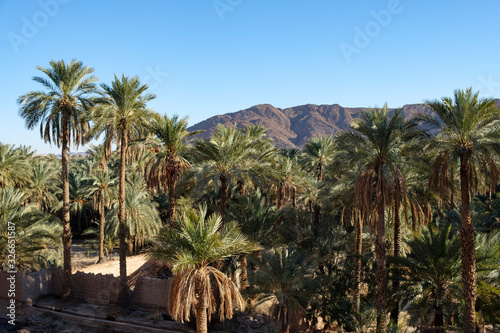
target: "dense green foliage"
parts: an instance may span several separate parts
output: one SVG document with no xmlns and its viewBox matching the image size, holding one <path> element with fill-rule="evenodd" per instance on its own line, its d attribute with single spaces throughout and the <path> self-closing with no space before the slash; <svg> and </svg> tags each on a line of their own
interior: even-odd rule
<svg viewBox="0 0 500 333">
<path fill-rule="evenodd" d="M 40 122 L 44 140 L 59 143 L 59 114 L 67 98 L 78 111 L 67 120 L 75 129 L 71 136 L 79 143 L 104 133 L 104 144 L 90 147 L 87 156 L 68 159 L 68 187 L 71 230 L 74 238 L 91 238 L 100 244 L 99 260 L 105 260 L 104 251 L 111 253 L 119 237 L 121 254 L 147 251 L 152 258 L 173 264 L 176 287 L 189 291 L 190 305 L 181 306 L 182 294 L 173 294 L 171 309 L 176 320 L 189 320 L 207 313 L 218 313 L 221 318 L 232 316 L 233 307 L 243 307 L 240 289 L 251 312 L 256 304 L 268 302 L 269 313 L 281 332 L 316 324 L 320 316 L 326 327 L 340 326 L 349 331 L 364 331 L 376 321 L 379 333 L 387 330 L 389 311 L 394 325 L 468 326 L 473 319 L 476 325 L 497 324 L 500 312 L 500 195 L 498 191 L 500 123 L 498 110 L 489 99 L 481 100 L 469 90 L 455 92 L 454 98 L 426 102 L 432 112 L 406 119 L 400 111 L 390 112 L 387 108 L 367 110 L 352 122 L 350 131 L 309 140 L 302 151 L 274 148 L 263 127 L 256 125 L 244 128 L 217 126 L 210 139 L 200 139 L 187 131 L 187 119 L 176 116 L 160 115 L 146 107 L 153 97 L 137 78 L 116 77 L 111 86 L 103 84 L 98 97 L 77 99 L 95 92 L 95 79 L 71 79 L 81 96 L 41 78 L 35 79 L 53 93 L 29 93 L 20 97 L 21 113 L 30 128 Z M 26 272 L 61 263 L 63 190 L 60 159 L 53 156 L 37 156 L 29 148 L 0 144 L 0 251 L 5 259 L 8 248 L 8 221 L 16 222 L 17 265 Z M 68 80 L 76 73 L 85 77 L 91 70 L 77 62 L 67 65 L 53 62 L 52 67 Z M 203 288 L 203 298 L 193 290 Z M 464 279 L 473 275 L 473 285 Z M 437 131 L 430 131 L 430 125 L 439 127 Z M 460 300 L 467 295 L 468 304 Z"/>
</svg>

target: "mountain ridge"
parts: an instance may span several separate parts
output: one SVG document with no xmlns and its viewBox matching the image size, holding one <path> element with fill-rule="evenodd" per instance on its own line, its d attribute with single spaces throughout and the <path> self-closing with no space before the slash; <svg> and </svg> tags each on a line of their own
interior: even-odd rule
<svg viewBox="0 0 500 333">
<path fill-rule="evenodd" d="M 220 123 L 227 126 L 235 125 L 239 128 L 244 128 L 245 126 L 257 124 L 266 128 L 268 136 L 272 138 L 276 147 L 300 148 L 311 138 L 316 136 L 333 135 L 343 130 L 347 130 L 352 119 L 357 118 L 362 111 L 369 109 L 364 107 L 343 107 L 338 104 L 307 104 L 281 109 L 269 104 L 258 104 L 246 109 L 211 117 L 188 128 L 189 131 L 200 130 L 206 130 L 198 136 L 206 139 L 210 137 L 213 130 Z M 408 118 L 418 113 L 432 113 L 424 104 L 407 104 L 401 107 L 404 118 Z M 500 99 L 495 99 L 496 105 L 500 108 Z M 393 112 L 398 108 L 389 108 Z"/>
</svg>

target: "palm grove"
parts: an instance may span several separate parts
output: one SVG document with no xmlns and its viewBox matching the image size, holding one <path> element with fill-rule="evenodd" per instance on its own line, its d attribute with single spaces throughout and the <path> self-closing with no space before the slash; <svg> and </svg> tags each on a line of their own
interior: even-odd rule
<svg viewBox="0 0 500 333">
<path fill-rule="evenodd" d="M 51 266 L 63 265 L 63 299 L 71 295 L 71 248 L 72 236 L 93 235 L 101 262 L 118 247 L 120 265 L 121 303 L 127 305 L 126 256 L 146 252 L 152 258 L 172 264 L 174 279 L 169 300 L 169 311 L 173 319 L 183 321 L 196 320 L 198 332 L 205 332 L 212 315 L 229 319 L 237 309 L 251 311 L 251 304 L 268 301 L 271 324 L 288 333 L 298 317 L 313 326 L 320 316 L 327 326 L 339 325 L 348 331 L 361 331 L 374 324 L 378 333 L 398 324 L 462 327 L 467 333 L 487 324 L 500 324 L 500 196 L 496 196 L 500 150 L 500 112 L 492 99 L 482 99 L 469 89 L 455 91 L 454 97 L 424 101 L 430 112 L 405 119 L 400 110 L 368 109 L 351 123 L 351 129 L 336 135 L 310 139 L 302 150 L 275 148 L 265 129 L 257 125 L 242 128 L 217 126 L 210 139 L 199 139 L 187 130 L 187 118 L 158 114 L 146 106 L 155 97 L 137 77 L 116 76 L 110 85 L 98 84 L 92 68 L 75 61 L 51 61 L 48 68 L 36 67 L 44 75 L 33 78 L 43 89 L 19 96 L 20 114 L 29 129 L 39 128 L 42 139 L 61 148 L 61 160 L 51 156 L 35 156 L 29 147 L 0 144 L 0 250 L 7 252 L 7 221 L 17 222 L 18 269 L 28 272 Z M 86 157 L 68 159 L 69 148 L 84 144 L 93 138 L 103 138 L 103 144 L 91 147 Z M 404 319 L 399 315 L 403 308 L 408 314 Z"/>
</svg>

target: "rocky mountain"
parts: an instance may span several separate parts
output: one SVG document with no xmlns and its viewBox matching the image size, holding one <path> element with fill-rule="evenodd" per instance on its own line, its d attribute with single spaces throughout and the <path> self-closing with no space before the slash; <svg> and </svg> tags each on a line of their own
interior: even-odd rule
<svg viewBox="0 0 500 333">
<path fill-rule="evenodd" d="M 207 130 L 199 136 L 207 138 L 210 137 L 212 131 L 219 123 L 229 126 L 236 124 L 239 129 L 249 125 L 257 124 L 265 127 L 268 131 L 268 136 L 274 139 L 274 143 L 276 147 L 298 148 L 302 147 L 311 137 L 335 134 L 340 131 L 349 129 L 349 125 L 352 119 L 356 118 L 365 108 L 353 108 L 343 107 L 337 104 L 329 105 L 319 105 L 309 104 L 283 109 L 275 107 L 269 104 L 261 104 L 237 112 L 214 116 L 191 127 L 187 130 Z M 431 112 L 422 104 L 410 104 L 402 106 L 402 112 L 405 117 L 410 117 L 415 114 L 422 112 L 427 113 Z M 496 99 L 496 103 L 500 108 L 500 99 Z"/>
</svg>

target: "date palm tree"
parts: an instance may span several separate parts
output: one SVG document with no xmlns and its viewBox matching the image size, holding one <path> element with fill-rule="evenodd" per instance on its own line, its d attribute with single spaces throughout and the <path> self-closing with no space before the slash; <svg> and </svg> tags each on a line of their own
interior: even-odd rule
<svg viewBox="0 0 500 333">
<path fill-rule="evenodd" d="M 389 260 L 396 264 L 397 269 L 402 280 L 396 294 L 400 294 L 402 299 L 417 304 L 427 304 L 434 309 L 434 325 L 444 327 L 444 320 L 443 305 L 445 297 L 449 297 L 451 292 L 450 286 L 455 283 L 460 273 L 461 268 L 460 263 L 460 244 L 457 237 L 450 237 L 451 225 L 446 225 L 436 233 L 431 227 L 424 229 L 422 235 L 416 237 L 407 242 L 411 253 L 405 257 L 391 257 Z M 424 309 L 424 313 L 429 312 Z"/>
<path fill-rule="evenodd" d="M 104 232 L 105 220 L 105 207 L 110 205 L 115 197 L 114 193 L 115 193 L 116 178 L 106 170 L 96 170 L 96 171 L 84 178 L 87 182 L 85 187 L 83 190 L 86 196 L 92 197 L 94 209 L 99 212 L 99 255 L 98 264 L 104 260 L 104 240 L 105 236 Z"/>
<path fill-rule="evenodd" d="M 14 271 L 18 270 L 26 273 L 43 268 L 48 266 L 48 254 L 52 258 L 56 257 L 57 252 L 60 248 L 60 241 L 61 227 L 57 220 L 52 220 L 49 215 L 37 209 L 36 204 L 26 204 L 28 197 L 22 190 L 9 186 L 0 190 L 0 252 L 4 259 L 0 265 L 0 270 L 9 270 Z M 8 250 L 12 243 L 15 239 L 15 256 L 10 256 Z"/>
<path fill-rule="evenodd" d="M 92 109 L 89 113 L 89 116 L 95 124 L 91 133 L 91 137 L 98 137 L 104 133 L 105 137 L 104 141 L 106 158 L 110 158 L 112 145 L 115 140 L 119 147 L 120 155 L 118 205 L 119 232 L 120 246 L 120 278 L 122 290 L 121 301 L 124 305 L 127 301 L 126 294 L 127 287 L 126 266 L 126 244 L 125 240 L 126 232 L 126 217 L 125 198 L 126 176 L 125 178 L 127 152 L 129 148 L 129 140 L 138 139 L 144 134 L 144 130 L 152 117 L 152 111 L 148 110 L 146 106 L 147 102 L 155 98 L 154 94 L 145 93 L 148 87 L 147 84 L 142 85 L 137 77 L 127 77 L 122 74 L 121 78 L 115 75 L 114 80 L 110 85 L 100 84 L 106 98 L 105 102 Z"/>
<path fill-rule="evenodd" d="M 220 186 L 220 208 L 219 212 L 223 221 L 225 221 L 226 209 L 229 185 L 233 182 L 245 179 L 253 175 L 262 170 L 263 163 L 255 156 L 257 155 L 251 145 L 255 145 L 255 140 L 247 140 L 241 131 L 235 127 L 226 127 L 219 124 L 214 131 L 210 140 L 201 139 L 194 142 L 193 148 L 193 157 L 194 165 L 192 170 L 199 182 L 198 186 L 202 186 L 207 184 L 213 182 L 216 187 Z"/>
<path fill-rule="evenodd" d="M 259 249 L 242 235 L 236 224 L 227 222 L 223 228 L 221 216 L 215 213 L 207 218 L 207 210 L 205 206 L 199 208 L 198 212 L 189 212 L 180 217 L 178 224 L 171 228 L 163 228 L 155 245 L 150 249 L 149 254 L 151 258 L 173 264 L 174 277 L 170 291 L 168 309 L 170 314 L 174 319 L 182 322 L 190 320 L 191 310 L 195 312 L 197 333 L 207 333 L 207 317 L 219 310 L 220 321 L 232 317 L 234 308 L 243 309 L 243 300 L 237 287 L 226 275 L 211 265 L 216 262 L 243 253 L 247 253 Z"/>
<path fill-rule="evenodd" d="M 27 193 L 30 197 L 30 201 L 35 203 L 39 210 L 48 211 L 59 202 L 56 195 L 60 194 L 60 190 L 58 182 L 59 174 L 54 164 L 44 159 L 37 158 L 33 160 L 29 187 Z"/>
<path fill-rule="evenodd" d="M 188 117 L 180 119 L 177 115 L 169 118 L 166 114 L 162 116 L 158 116 L 153 119 L 149 129 L 154 137 L 146 139 L 146 145 L 152 148 L 155 154 L 149 161 L 146 167 L 146 175 L 148 188 L 153 189 L 158 192 L 162 190 L 168 194 L 168 203 L 167 220 L 169 221 L 175 217 L 175 194 L 176 186 L 180 176 L 190 165 L 185 156 L 188 145 L 188 139 L 193 136 L 198 134 L 203 131 L 187 132 Z"/>
<path fill-rule="evenodd" d="M 386 331 L 386 300 L 387 286 L 385 228 L 386 208 L 396 200 L 395 195 L 397 193 L 402 196 L 402 200 L 406 200 L 406 181 L 401 169 L 401 144 L 415 136 L 418 128 L 418 123 L 413 120 L 405 121 L 401 115 L 401 111 L 397 109 L 391 117 L 386 104 L 383 109 L 375 109 L 362 113 L 359 118 L 351 122 L 351 131 L 342 132 L 336 137 L 340 152 L 337 157 L 341 161 L 358 170 L 355 181 L 354 190 L 356 202 L 367 211 L 376 210 L 376 244 L 375 248 L 377 263 L 376 279 L 377 283 L 377 333 Z"/>
<path fill-rule="evenodd" d="M 439 151 L 429 181 L 431 188 L 442 193 L 449 187 L 454 191 L 453 184 L 449 182 L 449 174 L 455 174 L 455 165 L 459 165 L 460 197 L 462 216 L 462 225 L 460 231 L 462 262 L 462 279 L 465 305 L 464 318 L 464 333 L 472 333 L 475 329 L 476 274 L 476 256 L 474 227 L 472 223 L 470 209 L 471 193 L 478 193 L 479 189 L 485 192 L 494 191 L 494 187 L 500 174 L 495 159 L 500 154 L 500 110 L 496 107 L 493 99 L 478 97 L 479 93 L 475 93 L 469 88 L 465 90 L 455 90 L 453 98 L 446 97 L 439 100 L 429 100 L 425 101 L 426 106 L 435 112 L 435 116 L 427 116 L 423 115 L 419 117 L 425 124 L 440 129 L 439 133 L 435 136 L 429 148 Z M 485 180 L 481 187 L 481 179 Z"/>
<path fill-rule="evenodd" d="M 90 75 L 95 70 L 87 66 L 84 66 L 82 62 L 75 59 L 66 64 L 63 60 L 58 61 L 50 60 L 50 68 L 37 67 L 46 77 L 34 77 L 33 80 L 41 84 L 47 91 L 32 91 L 18 98 L 20 116 L 25 119 L 27 128 L 32 129 L 40 123 L 40 133 L 45 142 L 53 143 L 62 148 L 62 187 L 63 211 L 62 209 L 64 266 L 63 273 L 63 299 L 69 296 L 71 289 L 71 237 L 68 168 L 68 155 L 69 147 L 72 143 L 76 147 L 85 143 L 86 135 L 89 129 L 89 122 L 84 111 L 90 108 L 99 100 L 95 96 L 97 78 Z"/>
<path fill-rule="evenodd" d="M 28 148 L 18 147 L 0 142 L 0 188 L 4 188 L 7 186 L 14 186 L 18 188 L 23 188 L 28 185 L 29 177 L 30 164 L 29 164 L 33 154 Z"/>
<path fill-rule="evenodd" d="M 308 257 L 291 246 L 264 251 L 261 258 L 254 256 L 250 256 L 250 261 L 260 268 L 249 278 L 256 287 L 255 293 L 258 295 L 258 303 L 272 301 L 272 305 L 269 311 L 270 317 L 279 322 L 280 332 L 284 333 L 288 333 L 290 329 L 290 324 L 293 319 L 297 320 L 305 316 L 308 295 L 307 294 L 307 285 L 312 282 L 312 275 L 308 274 L 307 265 Z"/>
<path fill-rule="evenodd" d="M 158 204 L 154 202 L 150 194 L 147 190 L 142 174 L 134 173 L 128 178 L 125 197 L 126 222 L 125 227 L 125 237 L 127 241 L 129 255 L 135 254 L 138 254 L 139 248 L 144 245 L 144 242 L 151 239 L 158 234 L 161 224 L 159 213 L 157 209 Z M 116 237 L 119 233 L 120 225 L 118 218 L 119 206 L 115 204 L 108 214 L 109 218 L 109 222 L 106 227 L 106 234 Z"/>
</svg>

